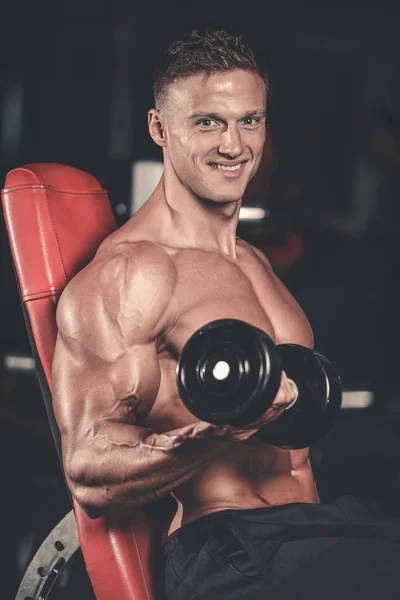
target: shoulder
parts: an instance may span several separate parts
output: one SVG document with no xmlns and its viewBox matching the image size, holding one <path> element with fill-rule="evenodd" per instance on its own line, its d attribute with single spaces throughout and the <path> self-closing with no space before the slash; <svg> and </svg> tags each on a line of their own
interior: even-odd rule
<svg viewBox="0 0 400 600">
<path fill-rule="evenodd" d="M 176 282 L 176 271 L 174 263 L 165 251 L 155 244 L 145 241 L 125 241 L 97 254 L 93 261 L 72 279 L 61 296 L 57 311 L 57 325 L 60 332 L 73 329 L 87 332 L 88 327 L 111 333 L 110 329 L 115 329 L 120 333 L 145 330 L 147 335 L 159 328 L 161 319 L 172 297 Z"/>
<path fill-rule="evenodd" d="M 176 281 L 176 271 L 174 263 L 170 256 L 159 246 L 149 241 L 140 241 L 130 242 L 118 243 L 113 250 L 102 257 L 98 265 L 92 265 L 98 270 L 99 283 L 102 287 L 106 287 L 111 283 L 119 286 L 120 291 L 139 285 L 146 288 L 157 287 L 161 281 L 166 286 L 174 286 Z"/>
<path fill-rule="evenodd" d="M 239 247 L 249 254 L 256 258 L 266 267 L 271 270 L 273 269 L 269 260 L 262 251 L 255 246 L 244 240 L 240 238 L 237 238 L 237 243 Z"/>
</svg>

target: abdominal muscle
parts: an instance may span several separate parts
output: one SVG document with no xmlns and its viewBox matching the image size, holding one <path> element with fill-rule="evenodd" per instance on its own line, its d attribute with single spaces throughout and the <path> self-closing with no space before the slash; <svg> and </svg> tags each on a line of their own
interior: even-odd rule
<svg viewBox="0 0 400 600">
<path fill-rule="evenodd" d="M 308 449 L 290 451 L 255 442 L 251 439 L 247 442 L 243 442 L 229 448 L 223 453 L 209 461 L 191 480 L 174 490 L 174 495 L 181 505 L 171 527 L 171 531 L 202 516 L 226 509 L 248 509 L 275 506 L 297 502 L 312 503 L 320 503 L 308 456 Z"/>
</svg>

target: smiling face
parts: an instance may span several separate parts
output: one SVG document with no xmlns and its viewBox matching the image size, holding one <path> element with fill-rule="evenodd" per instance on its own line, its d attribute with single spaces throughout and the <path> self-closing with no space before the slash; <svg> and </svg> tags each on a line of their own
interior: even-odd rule
<svg viewBox="0 0 400 600">
<path fill-rule="evenodd" d="M 152 134 L 153 139 L 164 147 L 166 177 L 170 174 L 196 197 L 221 203 L 238 201 L 243 197 L 247 184 L 256 172 L 261 159 L 265 138 L 266 89 L 261 78 L 258 74 L 248 71 L 236 70 L 225 72 L 218 72 L 208 76 L 201 74 L 179 80 L 169 87 L 165 110 L 157 118 L 157 111 L 150 111 L 150 133 L 155 126 L 154 120 L 158 118 L 162 125 L 162 143 Z"/>
</svg>

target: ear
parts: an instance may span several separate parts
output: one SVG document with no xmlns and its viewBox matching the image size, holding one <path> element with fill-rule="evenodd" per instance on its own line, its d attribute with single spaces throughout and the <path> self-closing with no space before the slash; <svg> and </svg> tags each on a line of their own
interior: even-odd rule
<svg viewBox="0 0 400 600">
<path fill-rule="evenodd" d="M 162 147 L 166 146 L 166 142 L 165 127 L 164 122 L 158 110 L 153 108 L 149 111 L 148 116 L 148 122 L 149 132 L 154 142 L 158 145 Z"/>
</svg>

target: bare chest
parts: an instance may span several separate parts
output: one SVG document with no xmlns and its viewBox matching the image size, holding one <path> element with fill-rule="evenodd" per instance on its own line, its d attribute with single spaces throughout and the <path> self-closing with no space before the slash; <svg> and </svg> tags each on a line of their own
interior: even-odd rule
<svg viewBox="0 0 400 600">
<path fill-rule="evenodd" d="M 217 319 L 226 318 L 239 319 L 263 330 L 278 343 L 290 342 L 309 346 L 313 342 L 309 324 L 299 305 L 269 268 L 262 263 L 259 258 L 242 249 L 238 254 L 238 258 L 234 261 L 216 253 L 194 250 L 185 250 L 176 254 L 174 258 L 178 277 L 174 296 L 169 309 L 171 328 L 166 332 L 164 340 L 174 355 L 178 356 L 189 337 L 198 329 L 207 323 Z"/>
</svg>

